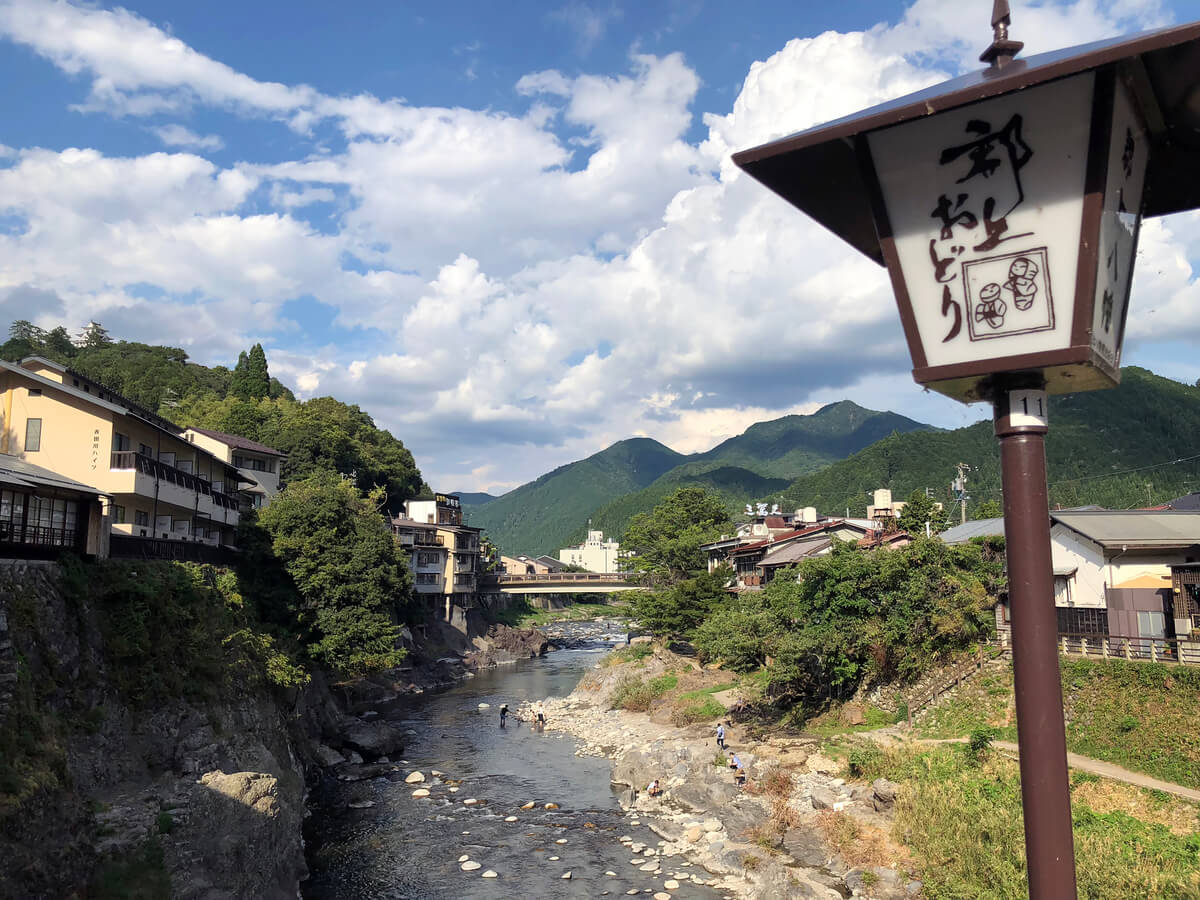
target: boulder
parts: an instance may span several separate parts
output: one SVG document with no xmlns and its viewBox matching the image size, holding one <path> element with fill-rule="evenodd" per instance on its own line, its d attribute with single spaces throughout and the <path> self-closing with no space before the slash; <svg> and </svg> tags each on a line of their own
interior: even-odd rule
<svg viewBox="0 0 1200 900">
<path fill-rule="evenodd" d="M 812 788 L 811 793 L 811 800 L 815 810 L 832 809 L 839 800 L 837 794 L 829 788 L 818 785 Z"/>
<path fill-rule="evenodd" d="M 489 869 L 481 874 L 481 878 L 493 879 L 498 877 L 498 873 L 494 870 Z"/>
<path fill-rule="evenodd" d="M 313 755 L 319 765 L 326 767 L 337 765 L 346 762 L 346 758 L 338 751 L 324 744 L 317 744 L 313 749 Z"/>
<path fill-rule="evenodd" d="M 415 771 L 405 777 L 405 782 L 410 784 L 423 783 L 426 779 L 423 773 Z"/>
<path fill-rule="evenodd" d="M 430 796 L 430 790 L 422 788 L 413 791 L 411 796 L 415 798 L 426 798 Z"/>
<path fill-rule="evenodd" d="M 464 871 L 474 871 L 483 868 L 481 864 L 477 862 L 468 860 L 468 861 L 461 863 L 460 868 Z"/>
<path fill-rule="evenodd" d="M 863 725 L 866 723 L 865 710 L 861 704 L 855 703 L 848 703 L 842 707 L 840 717 L 843 724 L 851 726 Z"/>
<path fill-rule="evenodd" d="M 872 784 L 872 799 L 874 809 L 878 812 L 884 812 L 892 809 L 895 801 L 897 785 L 883 778 L 878 778 Z"/>
<path fill-rule="evenodd" d="M 360 722 L 348 728 L 342 735 L 342 744 L 362 754 L 366 758 L 373 759 L 402 752 L 404 745 L 404 734 L 400 728 L 385 721 Z"/>
</svg>

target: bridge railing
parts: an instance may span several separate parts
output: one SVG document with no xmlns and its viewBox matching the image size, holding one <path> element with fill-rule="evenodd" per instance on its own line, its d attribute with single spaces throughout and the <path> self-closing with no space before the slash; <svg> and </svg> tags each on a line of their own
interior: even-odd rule
<svg viewBox="0 0 1200 900">
<path fill-rule="evenodd" d="M 496 576 L 499 584 L 534 584 L 593 583 L 628 583 L 628 576 L 624 573 L 546 573 L 542 574 L 503 574 Z"/>
</svg>

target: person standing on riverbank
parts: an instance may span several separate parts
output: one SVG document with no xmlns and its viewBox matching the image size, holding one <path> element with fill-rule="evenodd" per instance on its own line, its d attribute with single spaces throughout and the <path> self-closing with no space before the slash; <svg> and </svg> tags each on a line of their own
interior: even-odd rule
<svg viewBox="0 0 1200 900">
<path fill-rule="evenodd" d="M 724 723 L 718 723 L 716 730 L 716 736 L 718 747 L 722 750 L 726 749 L 725 740 L 725 728 Z"/>
</svg>

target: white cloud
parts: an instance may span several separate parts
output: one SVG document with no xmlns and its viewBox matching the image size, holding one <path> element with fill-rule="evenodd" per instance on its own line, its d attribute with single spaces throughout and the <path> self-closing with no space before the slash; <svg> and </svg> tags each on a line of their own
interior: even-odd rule
<svg viewBox="0 0 1200 900">
<path fill-rule="evenodd" d="M 579 0 L 572 0 L 565 5 L 550 12 L 548 16 L 549 20 L 564 24 L 575 36 L 577 49 L 580 54 L 586 56 L 604 36 L 610 24 L 623 18 L 623 11 L 614 3 L 590 5 Z"/>
<path fill-rule="evenodd" d="M 0 30 L 72 74 L 89 79 L 89 107 L 119 115 L 150 114 L 202 104 L 289 123 L 301 141 L 324 119 L 336 123 L 341 143 L 316 143 L 300 159 L 223 168 L 186 151 L 120 159 L 92 149 L 10 151 L 0 172 L 0 214 L 22 224 L 0 232 L 0 298 L 35 288 L 56 299 L 70 323 L 96 318 L 122 336 L 182 344 L 201 360 L 228 362 L 253 339 L 267 338 L 273 372 L 307 395 L 331 393 L 362 406 L 415 449 L 426 477 L 442 487 L 502 489 L 635 433 L 657 437 L 684 451 L 704 449 L 755 421 L 846 397 L 948 425 L 973 420 L 979 413 L 916 391 L 885 273 L 731 166 L 731 152 L 926 86 L 952 74 L 987 44 L 978 13 L 953 0 L 918 0 L 895 26 L 793 39 L 751 67 L 731 108 L 704 113 L 705 139 L 690 141 L 700 76 L 680 54 L 632 55 L 625 73 L 531 72 L 512 87 L 525 112 L 414 106 L 400 98 L 323 95 L 305 86 L 258 81 L 204 56 L 136 14 L 55 3 L 0 0 Z M 1130 322 L 1130 340 L 1144 344 L 1174 336 L 1165 323 L 1194 320 L 1198 288 L 1192 261 L 1200 257 L 1200 216 L 1146 223 L 1135 292 L 1145 314 Z M 1082 0 L 1019 9 L 1013 32 L 1035 52 L 1162 18 L 1158 3 L 1130 1 L 1101 10 Z M 372 345 L 343 344 L 284 305 L 305 296 L 334 309 L 334 327 L 371 329 Z M 153 129 L 169 146 L 216 150 L 219 138 L 169 124 Z M 602 20 L 580 32 L 599 36 L 616 7 L 598 7 Z"/>
<path fill-rule="evenodd" d="M 202 150 L 216 150 L 224 147 L 224 142 L 218 135 L 198 135 L 186 128 L 177 124 L 153 127 L 151 131 L 168 147 L 192 147 Z"/>
</svg>

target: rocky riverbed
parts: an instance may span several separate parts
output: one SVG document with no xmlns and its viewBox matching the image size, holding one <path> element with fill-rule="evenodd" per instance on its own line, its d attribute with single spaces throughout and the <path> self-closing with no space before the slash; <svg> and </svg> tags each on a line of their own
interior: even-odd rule
<svg viewBox="0 0 1200 900">
<path fill-rule="evenodd" d="M 647 714 L 609 709 L 609 694 L 628 672 L 623 666 L 598 666 L 568 697 L 544 699 L 540 704 L 548 723 L 545 730 L 581 740 L 576 755 L 612 759 L 612 778 L 629 821 L 647 825 L 661 839 L 653 845 L 627 840 L 632 856 L 655 872 L 677 874 L 685 861 L 729 896 L 761 898 L 818 898 L 822 900 L 856 897 L 896 900 L 921 896 L 922 883 L 906 875 L 903 851 L 888 840 L 896 786 L 885 781 L 855 785 L 841 777 L 840 764 L 821 755 L 817 739 L 770 739 L 750 742 L 737 726 L 727 730 L 727 744 L 740 755 L 750 788 L 739 788 L 730 769 L 717 765 L 718 751 L 710 725 L 677 727 L 652 720 Z M 847 860 L 827 839 L 831 824 L 846 823 L 871 849 L 871 863 Z M 659 651 L 636 671 L 645 678 L 695 664 Z M 660 798 L 649 798 L 644 788 L 656 777 L 665 791 Z M 521 708 L 522 717 L 533 718 L 534 703 Z M 774 783 L 778 794 L 772 798 L 762 786 Z M 786 773 L 787 778 L 771 777 L 772 771 Z"/>
</svg>

